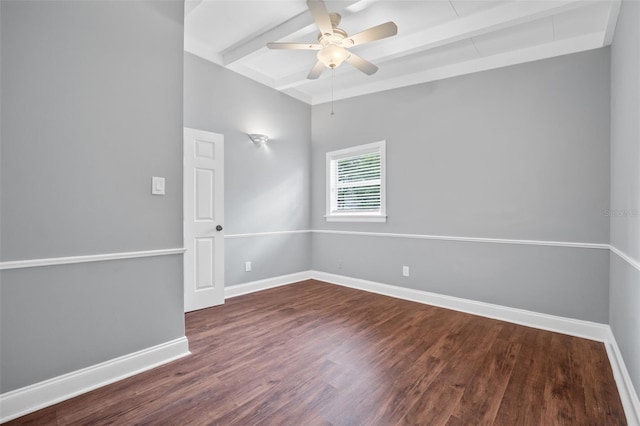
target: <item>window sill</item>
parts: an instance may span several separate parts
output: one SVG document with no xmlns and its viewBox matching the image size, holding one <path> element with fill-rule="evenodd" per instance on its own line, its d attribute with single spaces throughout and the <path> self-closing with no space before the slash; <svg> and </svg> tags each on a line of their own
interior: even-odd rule
<svg viewBox="0 0 640 426">
<path fill-rule="evenodd" d="M 386 222 L 387 216 L 385 215 L 372 216 L 362 215 L 326 215 L 324 219 L 328 222 Z"/>
</svg>

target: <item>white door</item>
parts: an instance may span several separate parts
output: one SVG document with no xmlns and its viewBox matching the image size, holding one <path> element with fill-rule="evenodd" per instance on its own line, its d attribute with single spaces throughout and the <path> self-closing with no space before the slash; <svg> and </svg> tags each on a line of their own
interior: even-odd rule
<svg viewBox="0 0 640 426">
<path fill-rule="evenodd" d="M 224 139 L 222 135 L 184 127 L 184 242 L 186 250 L 184 258 L 184 302 L 185 312 L 206 308 L 224 303 L 224 240 L 223 175 L 223 147 Z"/>
</svg>

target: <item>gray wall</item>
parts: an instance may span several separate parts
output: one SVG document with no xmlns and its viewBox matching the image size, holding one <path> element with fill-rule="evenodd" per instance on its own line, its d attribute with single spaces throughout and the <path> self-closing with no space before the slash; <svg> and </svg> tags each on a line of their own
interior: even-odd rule
<svg viewBox="0 0 640 426">
<path fill-rule="evenodd" d="M 611 202 L 610 207 L 612 215 L 610 219 L 611 245 L 631 257 L 636 263 L 640 263 L 640 26 L 640 3 L 633 1 L 623 1 L 611 51 Z M 612 252 L 610 270 L 610 317 L 609 321 L 637 392 L 640 396 L 640 271 Z"/>
<path fill-rule="evenodd" d="M 4 392 L 54 377 L 184 336 L 182 272 L 182 256 L 176 255 L 35 268 L 17 269 L 2 271 L 2 297 L 0 301 L 2 316 L 0 331 L 2 335 L 1 384 Z"/>
<path fill-rule="evenodd" d="M 608 250 L 603 250 L 449 241 L 441 241 L 372 236 L 320 234 L 313 235 L 314 269 L 409 288 L 491 303 L 571 318 L 587 319 L 601 323 L 607 323 L 608 279 Z M 404 278 L 401 274 L 403 265 L 410 265 L 410 276 Z"/>
<path fill-rule="evenodd" d="M 226 235 L 302 230 L 309 229 L 310 215 L 309 211 L 310 127 L 311 113 L 308 105 L 189 53 L 184 54 L 184 125 L 225 135 L 225 231 Z M 232 285 L 310 269 L 310 234 L 289 234 L 285 236 L 263 236 L 238 239 L 227 238 L 225 242 L 225 286 Z M 248 138 L 246 133 L 264 133 L 272 138 L 266 145 L 257 147 Z M 252 261 L 253 272 L 244 272 L 244 261 Z"/>
<path fill-rule="evenodd" d="M 330 116 L 328 103 L 312 107 L 312 228 L 321 229 L 574 242 L 608 243 L 609 225 L 605 212 L 609 203 L 609 49 L 589 51 L 335 102 L 336 116 Z M 351 237 L 323 234 L 313 236 L 312 265 L 316 269 L 552 314 L 606 323 L 608 316 L 608 254 L 607 250 L 546 247 L 520 247 L 419 240 L 410 242 L 381 238 L 371 245 L 364 241 L 372 237 Z M 325 152 L 383 139 L 387 139 L 387 224 L 325 223 Z M 339 244 L 343 269 L 339 270 L 336 253 L 326 249 Z M 402 280 L 401 265 L 411 266 L 411 280 Z"/>
<path fill-rule="evenodd" d="M 0 228 L 2 261 L 182 247 L 182 148 L 183 2 L 132 2 L 2 1 L 1 6 L 1 185 L 2 199 Z M 184 336 L 181 256 L 167 256 L 150 259 L 102 262 L 3 271 L 0 276 L 2 340 L 0 351 L 0 392 L 6 391 Z M 167 196 L 161 197 L 150 195 L 150 180 L 153 175 L 167 178 Z"/>
<path fill-rule="evenodd" d="M 183 25 L 180 2 L 68 2 L 15 2 L 2 0 L 2 175 L 2 261 L 152 249 L 182 246 L 181 101 L 172 101 L 182 98 L 182 56 L 177 57 L 181 49 Z M 160 197 L 150 195 L 151 176 L 164 176 L 167 180 L 167 195 Z"/>
</svg>

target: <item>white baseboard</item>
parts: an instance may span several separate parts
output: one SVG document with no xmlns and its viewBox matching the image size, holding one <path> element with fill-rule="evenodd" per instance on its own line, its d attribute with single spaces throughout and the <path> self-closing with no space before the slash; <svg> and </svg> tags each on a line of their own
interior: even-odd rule
<svg viewBox="0 0 640 426">
<path fill-rule="evenodd" d="M 0 395 L 0 423 L 8 421 L 101 387 L 175 360 L 190 354 L 186 336 L 162 344 L 145 349 L 98 364 L 18 389 Z"/>
<path fill-rule="evenodd" d="M 640 401 L 634 387 L 614 335 L 611 329 L 609 329 L 609 337 L 605 345 L 610 362 L 614 377 L 625 412 L 628 425 L 633 426 L 640 426 Z"/>
<path fill-rule="evenodd" d="M 541 329 L 603 342 L 609 338 L 608 325 L 556 316 L 520 309 L 513 308 L 466 299 L 385 284 L 349 277 L 316 271 L 310 271 L 313 279 L 384 295 L 468 313 Z"/>
<path fill-rule="evenodd" d="M 305 271 L 301 272 L 264 279 L 227 287 L 225 287 L 225 299 L 234 297 L 259 291 L 307 280 L 311 278 L 311 271 Z"/>
</svg>

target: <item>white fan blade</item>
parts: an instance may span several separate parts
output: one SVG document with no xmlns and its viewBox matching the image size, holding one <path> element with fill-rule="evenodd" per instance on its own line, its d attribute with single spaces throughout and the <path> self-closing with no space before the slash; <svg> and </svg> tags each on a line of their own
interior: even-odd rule
<svg viewBox="0 0 640 426">
<path fill-rule="evenodd" d="M 350 55 L 345 61 L 359 70 L 363 72 L 368 75 L 371 75 L 377 72 L 378 68 L 377 66 L 351 52 L 350 51 Z"/>
<path fill-rule="evenodd" d="M 344 40 L 342 44 L 346 47 L 349 47 L 382 39 L 392 36 L 397 35 L 397 25 L 391 21 L 368 29 L 354 35 Z"/>
<path fill-rule="evenodd" d="M 268 42 L 267 47 L 271 49 L 282 49 L 305 50 L 319 50 L 323 47 L 319 44 L 315 44 L 295 43 L 286 43 Z"/>
<path fill-rule="evenodd" d="M 315 79 L 319 78 L 319 77 L 326 67 L 322 62 L 318 61 L 312 68 L 309 73 L 307 77 L 307 79 Z"/>
<path fill-rule="evenodd" d="M 324 1 L 320 0 L 307 0 L 307 5 L 319 29 L 322 34 L 333 34 L 333 26 L 332 28 L 330 17 L 325 5 Z"/>
</svg>

